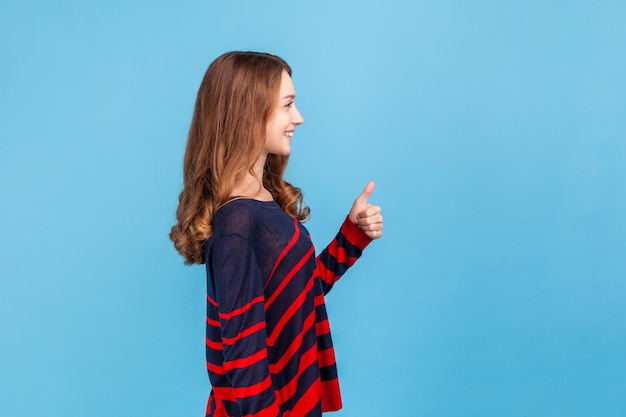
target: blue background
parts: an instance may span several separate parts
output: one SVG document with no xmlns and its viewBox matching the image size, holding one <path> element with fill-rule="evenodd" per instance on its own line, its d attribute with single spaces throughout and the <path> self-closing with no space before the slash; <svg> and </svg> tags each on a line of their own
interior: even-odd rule
<svg viewBox="0 0 626 417">
<path fill-rule="evenodd" d="M 303 189 L 313 214 L 308 226 L 319 249 L 331 239 L 350 206 L 371 177 L 378 183 L 371 201 L 384 207 L 385 233 L 328 297 L 345 405 L 335 416 L 626 416 L 626 1 L 329 1 L 4 1 L 0 14 L 0 416 L 201 416 L 210 390 L 204 366 L 204 268 L 184 266 L 168 239 L 180 190 L 182 157 L 197 88 L 208 64 L 221 53 L 234 49 L 268 51 L 284 57 L 293 67 L 299 107 L 306 121 L 295 134 L 288 179 Z"/>
</svg>

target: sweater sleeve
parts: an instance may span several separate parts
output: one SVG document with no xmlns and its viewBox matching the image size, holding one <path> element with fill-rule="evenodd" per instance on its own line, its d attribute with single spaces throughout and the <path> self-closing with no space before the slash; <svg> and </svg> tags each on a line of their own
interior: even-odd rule
<svg viewBox="0 0 626 417">
<path fill-rule="evenodd" d="M 363 250 L 372 240 L 354 223 L 347 216 L 338 233 L 328 246 L 317 256 L 317 265 L 323 288 L 324 294 L 328 293 L 334 284 L 346 271 L 351 266 L 352 266 L 361 255 Z"/>
<path fill-rule="evenodd" d="M 232 385 L 231 395 L 236 401 L 243 416 L 274 417 L 282 415 L 273 389 L 269 368 L 266 341 L 266 327 L 264 307 L 265 303 L 261 271 L 253 249 L 245 238 L 238 235 L 223 236 L 215 249 L 213 265 L 216 298 L 223 345 L 224 367 L 228 379 Z"/>
</svg>

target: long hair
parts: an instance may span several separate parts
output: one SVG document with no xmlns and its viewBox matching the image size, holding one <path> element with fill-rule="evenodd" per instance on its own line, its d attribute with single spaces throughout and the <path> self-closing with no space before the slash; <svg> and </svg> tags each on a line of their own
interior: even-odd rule
<svg viewBox="0 0 626 417">
<path fill-rule="evenodd" d="M 189 132 L 183 167 L 183 189 L 179 196 L 179 203 L 176 214 L 177 222 L 171 229 L 170 237 L 176 249 L 185 259 L 185 264 L 204 263 L 204 250 L 206 241 L 212 234 L 212 225 L 214 214 L 219 207 L 228 201 L 232 191 L 248 172 L 254 175 L 253 167 L 264 149 L 267 122 L 276 104 L 283 70 L 291 76 L 291 67 L 279 57 L 265 53 L 236 51 L 223 54 L 212 63 L 205 74 L 199 89 Z M 278 204 L 288 215 L 300 221 L 307 221 L 310 211 L 304 204 L 301 190 L 286 182 L 283 176 L 289 157 L 269 154 L 264 167 L 262 182 Z"/>
</svg>

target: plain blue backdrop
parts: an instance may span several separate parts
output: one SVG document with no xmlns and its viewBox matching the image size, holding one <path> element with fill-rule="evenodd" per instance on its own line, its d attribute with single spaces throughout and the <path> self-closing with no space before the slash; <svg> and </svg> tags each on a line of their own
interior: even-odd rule
<svg viewBox="0 0 626 417">
<path fill-rule="evenodd" d="M 302 188 L 313 215 L 308 225 L 318 249 L 329 241 L 369 178 L 378 182 L 371 200 L 384 208 L 385 234 L 333 290 L 327 299 L 345 404 L 336 417 L 424 416 L 477 417 L 626 416 L 626 5 L 625 1 L 354 1 L 30 1 L 4 0 L 0 14 L 0 416 L 202 416 L 210 387 L 204 366 L 204 268 L 185 267 L 168 239 L 181 186 L 182 158 L 197 89 L 208 64 L 226 50 L 262 50 L 280 55 L 292 65 L 299 107 L 306 121 L 296 132 L 287 179 Z"/>
</svg>

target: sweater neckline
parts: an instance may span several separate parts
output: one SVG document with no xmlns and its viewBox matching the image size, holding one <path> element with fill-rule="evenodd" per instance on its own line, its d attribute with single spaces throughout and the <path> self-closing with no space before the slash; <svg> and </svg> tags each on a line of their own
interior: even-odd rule
<svg viewBox="0 0 626 417">
<path fill-rule="evenodd" d="M 232 196 L 222 205 L 217 209 L 221 209 L 232 202 L 239 201 L 251 202 L 250 203 L 269 208 L 281 208 L 275 200 L 260 200 L 252 198 L 240 196 Z"/>
</svg>

